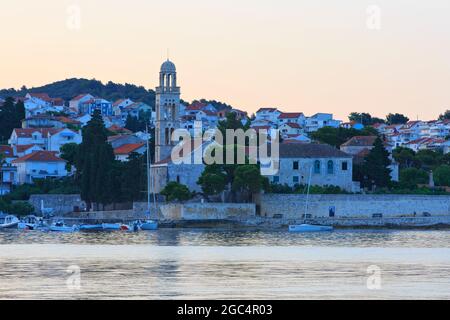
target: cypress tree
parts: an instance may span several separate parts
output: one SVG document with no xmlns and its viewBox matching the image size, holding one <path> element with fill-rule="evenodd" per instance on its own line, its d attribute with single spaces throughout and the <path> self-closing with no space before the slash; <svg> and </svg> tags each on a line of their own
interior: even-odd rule
<svg viewBox="0 0 450 320">
<path fill-rule="evenodd" d="M 363 166 L 363 173 L 365 177 L 364 182 L 365 186 L 372 188 L 374 184 L 377 187 L 389 187 L 391 184 L 391 169 L 388 168 L 391 163 L 389 156 L 389 152 L 384 148 L 382 140 L 378 137 L 374 142 L 374 146 L 366 157 Z"/>
</svg>

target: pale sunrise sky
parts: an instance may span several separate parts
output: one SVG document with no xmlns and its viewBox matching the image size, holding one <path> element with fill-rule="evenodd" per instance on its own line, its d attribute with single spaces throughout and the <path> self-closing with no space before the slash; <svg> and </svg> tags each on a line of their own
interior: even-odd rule
<svg viewBox="0 0 450 320">
<path fill-rule="evenodd" d="M 183 99 L 189 101 L 198 98 L 216 99 L 253 113 L 260 107 L 274 106 L 284 111 L 301 111 L 308 115 L 318 112 L 333 112 L 338 119 L 346 120 L 351 111 L 366 112 L 382 117 L 391 112 L 406 113 L 410 118 L 433 119 L 450 107 L 450 0 L 157 0 L 0 0 L 0 88 L 32 87 L 72 77 L 96 78 L 103 81 L 126 82 L 153 88 L 157 85 L 159 68 L 169 47 L 171 60 L 176 64 Z M 367 8 L 372 5 L 381 10 L 379 20 L 376 11 Z"/>
</svg>

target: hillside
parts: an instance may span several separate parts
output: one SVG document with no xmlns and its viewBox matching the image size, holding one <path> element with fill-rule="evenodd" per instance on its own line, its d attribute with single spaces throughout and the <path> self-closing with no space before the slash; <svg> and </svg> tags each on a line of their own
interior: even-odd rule
<svg viewBox="0 0 450 320">
<path fill-rule="evenodd" d="M 51 97 L 60 97 L 67 101 L 80 94 L 87 93 L 112 101 L 126 97 L 138 102 L 144 102 L 153 107 L 155 103 L 155 92 L 152 90 L 148 90 L 141 86 L 137 86 L 132 84 L 119 84 L 111 82 L 104 84 L 100 81 L 93 79 L 93 80 L 72 78 L 56 82 L 39 87 L 29 88 L 23 87 L 19 90 L 11 89 L 6 89 L 0 90 L 0 97 L 4 98 L 10 96 L 14 97 L 23 96 L 28 92 L 35 93 L 47 93 Z"/>
<path fill-rule="evenodd" d="M 115 101 L 122 98 L 129 98 L 136 102 L 143 102 L 154 108 L 155 102 L 155 94 L 154 90 L 148 90 L 141 86 L 137 86 L 132 84 L 118 84 L 110 81 L 104 84 L 100 81 L 94 79 L 90 80 L 81 78 L 71 78 L 42 86 L 30 88 L 23 87 L 19 90 L 13 89 L 0 89 L 0 98 L 13 97 L 24 97 L 28 92 L 33 93 L 46 93 L 53 98 L 62 98 L 67 101 L 80 94 L 85 93 L 89 93 L 95 96 L 101 97 L 110 101 Z M 217 110 L 234 108 L 232 106 L 225 103 L 214 100 L 199 99 L 194 101 L 199 101 L 205 103 L 211 103 Z M 182 100 L 182 103 L 187 104 L 189 103 Z"/>
</svg>

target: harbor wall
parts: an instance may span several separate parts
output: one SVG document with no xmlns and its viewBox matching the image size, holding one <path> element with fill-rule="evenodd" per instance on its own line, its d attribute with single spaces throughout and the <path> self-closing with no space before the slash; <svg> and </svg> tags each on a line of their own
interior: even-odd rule
<svg viewBox="0 0 450 320">
<path fill-rule="evenodd" d="M 61 194 L 38 194 L 34 195 L 31 195 L 28 201 L 34 208 L 36 213 L 43 214 L 41 207 L 42 203 L 45 209 L 53 209 L 53 213 L 57 215 L 63 215 L 77 210 L 80 211 L 84 210 L 86 206 L 85 202 L 81 200 L 80 194 L 67 195 Z"/>
<path fill-rule="evenodd" d="M 450 215 L 450 196 L 395 195 L 310 195 L 309 197 L 307 213 L 311 215 L 311 217 L 328 218 L 334 213 L 334 219 L 339 218 L 373 218 L 374 214 L 382 214 L 383 218 L 395 218 L 416 217 L 423 216 L 424 213 L 434 216 Z M 306 195 L 286 194 L 264 194 L 259 197 L 260 214 L 264 217 L 272 217 L 286 219 L 301 219 L 305 212 L 306 200 Z"/>
<path fill-rule="evenodd" d="M 171 220 L 233 220 L 237 221 L 255 217 L 256 213 L 256 209 L 255 204 L 241 203 L 187 203 L 185 204 L 167 204 L 161 206 L 161 212 L 164 219 Z"/>
</svg>

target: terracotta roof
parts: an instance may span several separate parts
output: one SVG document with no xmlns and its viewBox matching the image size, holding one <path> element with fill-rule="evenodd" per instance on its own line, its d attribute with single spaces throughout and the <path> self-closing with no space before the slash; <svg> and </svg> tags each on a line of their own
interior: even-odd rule
<svg viewBox="0 0 450 320">
<path fill-rule="evenodd" d="M 292 128 L 300 129 L 302 127 L 297 123 L 292 123 L 290 122 L 285 124 L 289 126 Z"/>
<path fill-rule="evenodd" d="M 66 162 L 66 161 L 56 156 L 54 152 L 48 151 L 37 151 L 19 158 L 12 161 L 13 163 L 30 162 Z"/>
<path fill-rule="evenodd" d="M 49 102 L 53 101 L 52 100 L 47 93 L 29 93 L 31 97 L 39 98 L 39 99 Z"/>
<path fill-rule="evenodd" d="M 125 144 L 113 150 L 116 155 L 126 155 L 131 153 L 141 148 L 146 144 L 142 143 L 133 143 L 131 144 Z"/>
<path fill-rule="evenodd" d="M 277 108 L 261 108 L 257 111 L 256 112 L 256 113 L 263 112 L 273 112 L 278 111 Z"/>
<path fill-rule="evenodd" d="M 281 113 L 278 117 L 278 119 L 289 119 L 298 118 L 304 115 L 302 114 L 304 113 Z"/>
<path fill-rule="evenodd" d="M 82 99 L 84 97 L 88 95 L 89 94 L 81 94 L 77 96 L 72 99 L 71 101 L 78 101 Z"/>
<path fill-rule="evenodd" d="M 355 136 L 343 144 L 341 145 L 344 146 L 355 146 L 362 147 L 373 146 L 374 143 L 377 138 L 376 136 Z"/>
<path fill-rule="evenodd" d="M 38 132 L 42 134 L 43 136 L 47 136 L 48 134 L 52 135 L 57 133 L 63 130 L 64 129 L 48 128 L 15 128 L 14 131 L 18 137 L 32 137 L 33 132 Z"/>
<path fill-rule="evenodd" d="M 58 116 L 57 118 L 60 122 L 68 124 L 81 124 L 81 122 L 74 119 L 69 118 L 64 116 Z"/>
<path fill-rule="evenodd" d="M 20 153 L 21 153 L 29 149 L 34 146 L 36 145 L 33 144 L 28 144 L 24 145 L 17 145 L 16 148 L 17 152 Z"/>
<path fill-rule="evenodd" d="M 112 125 L 112 126 L 108 128 L 109 131 L 114 132 L 128 133 L 132 133 L 133 132 L 125 128 L 119 126 L 115 124 Z"/>
<path fill-rule="evenodd" d="M 14 155 L 12 147 L 7 145 L 0 145 L 0 154 L 4 155 L 6 157 L 13 157 Z"/>
<path fill-rule="evenodd" d="M 127 99 L 121 99 L 117 100 L 117 101 L 113 103 L 113 106 L 117 106 L 126 100 Z"/>
</svg>

